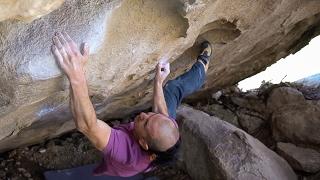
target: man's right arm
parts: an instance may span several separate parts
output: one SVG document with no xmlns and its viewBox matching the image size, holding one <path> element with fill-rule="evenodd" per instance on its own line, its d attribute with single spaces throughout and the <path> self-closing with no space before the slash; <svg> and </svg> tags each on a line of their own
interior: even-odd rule
<svg viewBox="0 0 320 180">
<path fill-rule="evenodd" d="M 67 76 L 70 82 L 70 106 L 77 129 L 81 132 L 86 135 L 96 148 L 102 151 L 108 143 L 110 137 L 111 131 L 111 127 L 102 121 L 97 119 L 95 111 L 89 97 L 88 89 L 85 76 L 84 65 L 88 59 L 89 53 L 89 48 L 85 45 L 83 49 L 81 54 L 77 47 L 77 46 L 69 36 L 65 32 L 64 35 L 58 33 L 53 39 L 54 44 L 52 48 L 53 53 L 59 65 L 64 72 Z"/>
<path fill-rule="evenodd" d="M 158 113 L 160 113 L 164 115 L 169 116 L 167 107 L 164 95 L 163 89 L 163 85 L 164 81 L 169 74 L 170 72 L 170 66 L 168 62 L 161 62 L 161 61 L 157 64 L 156 68 L 156 72 L 154 82 L 153 102 L 153 112 Z"/>
</svg>

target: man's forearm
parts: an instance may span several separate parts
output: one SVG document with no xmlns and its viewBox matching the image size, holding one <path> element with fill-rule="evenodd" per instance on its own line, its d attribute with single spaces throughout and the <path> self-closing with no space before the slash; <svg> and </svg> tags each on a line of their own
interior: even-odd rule
<svg viewBox="0 0 320 180">
<path fill-rule="evenodd" d="M 156 80 L 154 82 L 154 86 L 153 103 L 153 110 L 154 112 L 164 114 L 164 115 L 168 116 L 168 111 L 164 95 L 163 90 L 163 83 Z"/>
<path fill-rule="evenodd" d="M 70 81 L 70 98 L 71 108 L 75 123 L 77 127 L 80 131 L 86 131 L 90 130 L 90 127 L 97 122 L 96 114 L 92 104 L 89 97 L 87 84 L 85 78 L 84 78 L 79 81 Z"/>
</svg>

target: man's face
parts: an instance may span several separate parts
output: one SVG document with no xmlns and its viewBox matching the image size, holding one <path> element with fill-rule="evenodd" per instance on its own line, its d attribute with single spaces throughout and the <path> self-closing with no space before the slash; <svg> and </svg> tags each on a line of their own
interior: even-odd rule
<svg viewBox="0 0 320 180">
<path fill-rule="evenodd" d="M 159 127 L 161 123 L 161 121 L 168 121 L 173 124 L 172 125 L 174 128 L 175 126 L 175 125 L 172 120 L 165 116 L 161 114 L 151 112 L 145 113 L 143 112 L 141 113 L 135 117 L 134 122 L 134 130 L 135 134 L 139 141 L 140 140 L 142 139 L 147 140 L 145 139 L 156 137 L 159 132 Z M 146 149 L 141 143 L 139 144 L 145 149 Z"/>
</svg>

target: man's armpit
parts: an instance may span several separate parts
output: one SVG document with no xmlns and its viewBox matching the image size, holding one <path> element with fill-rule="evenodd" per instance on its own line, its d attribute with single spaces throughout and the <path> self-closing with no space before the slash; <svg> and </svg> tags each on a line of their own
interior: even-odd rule
<svg viewBox="0 0 320 180">
<path fill-rule="evenodd" d="M 98 119 L 97 118 L 97 123 L 91 127 L 89 131 L 84 133 L 88 138 L 90 141 L 98 150 L 103 151 L 104 149 L 107 145 L 109 141 L 111 132 L 111 127 L 103 121 Z"/>
</svg>

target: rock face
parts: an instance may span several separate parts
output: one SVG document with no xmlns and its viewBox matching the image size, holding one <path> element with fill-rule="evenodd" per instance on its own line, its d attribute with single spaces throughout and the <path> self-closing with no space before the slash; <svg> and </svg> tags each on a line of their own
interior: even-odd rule
<svg viewBox="0 0 320 180">
<path fill-rule="evenodd" d="M 51 38 L 55 31 L 65 30 L 74 38 L 77 43 L 88 42 L 91 47 L 91 56 L 86 68 L 90 95 L 100 118 L 113 118 L 122 117 L 136 111 L 150 107 L 150 103 L 152 87 L 153 70 L 159 58 L 164 57 L 169 57 L 172 69 L 171 78 L 180 74 L 192 64 L 197 53 L 199 42 L 206 38 L 216 46 L 214 53 L 216 58 L 209 69 L 206 87 L 199 95 L 206 95 L 208 91 L 216 90 L 235 83 L 264 69 L 281 58 L 295 52 L 308 43 L 311 38 L 319 34 L 320 10 L 320 1 L 284 0 L 280 1 L 220 0 L 164 0 L 160 1 L 146 0 L 67 0 L 60 6 L 62 0 L 52 0 L 44 2 L 39 0 L 29 1 L 14 1 L 2 0 L 0 4 L 1 11 L 0 24 L 0 152 L 23 145 L 35 143 L 47 138 L 53 137 L 74 128 L 68 108 L 68 83 L 57 66 L 50 51 Z M 27 20 L 27 22 L 12 20 L 12 18 Z M 31 22 L 35 18 L 39 18 Z"/>
<path fill-rule="evenodd" d="M 295 170 L 303 171 L 311 173 L 315 173 L 319 171 L 320 169 L 320 153 L 315 150 L 311 149 L 298 147 L 292 144 L 288 143 L 278 143 L 277 146 L 278 151 L 281 156 L 284 157 Z"/>
<path fill-rule="evenodd" d="M 320 101 L 314 100 L 306 100 L 301 92 L 293 88 L 287 87 L 273 89 L 271 93 L 267 103 L 269 108 L 272 112 L 272 129 L 274 138 L 278 141 L 291 142 L 296 144 L 300 144 L 311 145 L 320 147 L 320 134 L 319 130 L 320 126 Z"/>
<path fill-rule="evenodd" d="M 1 8 L 0 17 L 0 21 L 2 21 L 8 19 L 15 19 L 27 21 L 31 22 L 33 20 L 39 18 L 44 15 L 45 15 L 58 8 L 64 1 L 65 0 L 48 0 L 44 1 L 24 0 L 0 0 L 0 10 Z"/>
<path fill-rule="evenodd" d="M 293 180 L 297 178 L 293 171 L 286 161 L 265 146 L 260 142 L 248 134 L 228 123 L 219 119 L 188 107 L 183 106 L 178 110 L 178 115 L 180 122 L 182 143 L 181 148 L 183 161 L 185 162 L 186 168 L 190 176 L 194 179 L 232 179 L 245 180 L 266 179 L 274 180 L 278 179 L 285 180 Z"/>
</svg>

